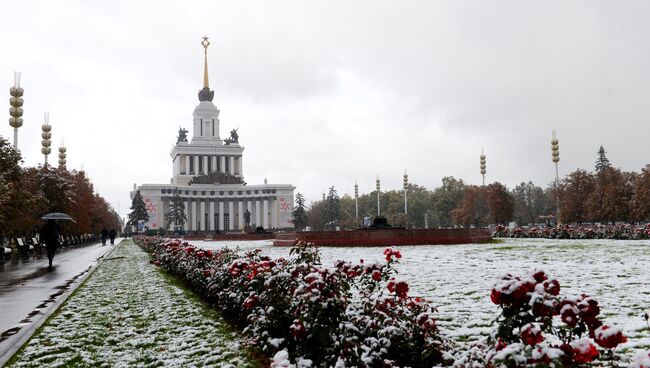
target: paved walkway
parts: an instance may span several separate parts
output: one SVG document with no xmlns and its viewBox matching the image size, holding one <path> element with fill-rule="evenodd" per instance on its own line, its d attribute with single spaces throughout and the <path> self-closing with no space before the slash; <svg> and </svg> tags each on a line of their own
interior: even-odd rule
<svg viewBox="0 0 650 368">
<path fill-rule="evenodd" d="M 26 344 L 8 366 L 15 367 L 69 366 L 80 367 L 140 367 L 144 366 L 207 367 L 257 367 L 257 363 L 242 346 L 240 338 L 228 328 L 217 313 L 186 288 L 179 286 L 175 280 L 150 263 L 150 255 L 128 240 L 121 243 L 102 261 L 91 275 Z"/>
<path fill-rule="evenodd" d="M 24 259 L 7 260 L 0 264 L 0 366 L 4 360 L 4 356 L 16 345 L 26 332 L 33 330 L 31 326 L 47 316 L 65 294 L 70 291 L 89 269 L 96 264 L 99 259 L 111 249 L 111 245 L 103 246 L 100 242 L 80 247 L 64 248 L 55 255 L 52 271 L 48 269 L 48 258 L 44 255 L 40 256 L 34 255 Z M 121 240 L 116 239 L 116 244 Z"/>
</svg>

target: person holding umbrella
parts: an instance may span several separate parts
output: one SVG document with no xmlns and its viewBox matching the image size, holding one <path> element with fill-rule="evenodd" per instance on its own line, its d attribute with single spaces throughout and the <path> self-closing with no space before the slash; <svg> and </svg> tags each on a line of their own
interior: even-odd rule
<svg viewBox="0 0 650 368">
<path fill-rule="evenodd" d="M 41 241 L 45 243 L 46 247 L 47 256 L 49 260 L 49 268 L 52 269 L 52 264 L 55 253 L 59 245 L 59 238 L 61 231 L 59 226 L 54 219 L 48 219 L 45 225 L 41 229 L 40 233 L 40 237 Z"/>
</svg>

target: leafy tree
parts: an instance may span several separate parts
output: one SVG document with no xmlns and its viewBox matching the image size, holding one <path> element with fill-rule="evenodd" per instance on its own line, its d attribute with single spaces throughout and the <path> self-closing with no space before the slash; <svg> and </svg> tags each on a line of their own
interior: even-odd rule
<svg viewBox="0 0 650 368">
<path fill-rule="evenodd" d="M 485 187 L 472 186 L 465 186 L 464 194 L 458 205 L 452 212 L 454 222 L 463 225 L 467 227 L 471 225 L 478 226 L 485 226 L 487 223 L 489 212 L 489 208 L 487 204 L 486 193 Z"/>
<path fill-rule="evenodd" d="M 592 220 L 605 222 L 628 221 L 629 217 L 629 209 L 628 205 L 633 194 L 633 185 L 630 181 L 632 177 L 628 174 L 625 174 L 619 169 L 608 166 L 602 169 L 596 176 L 594 189 L 590 194 L 588 198 L 588 204 L 589 216 Z"/>
<path fill-rule="evenodd" d="M 174 226 L 175 231 L 178 227 L 182 227 L 186 223 L 187 219 L 185 212 L 185 206 L 183 201 L 178 192 L 179 191 L 174 191 L 174 194 L 171 200 L 170 204 L 169 211 L 166 215 L 167 221 L 167 227 L 169 227 L 173 222 Z"/>
<path fill-rule="evenodd" d="M 595 180 L 593 175 L 584 170 L 579 169 L 566 176 L 562 181 L 559 188 L 560 194 L 560 220 L 566 223 L 570 223 L 574 222 L 579 223 L 590 220 L 588 208 L 588 201 L 589 197 L 594 190 L 595 184 Z"/>
<path fill-rule="evenodd" d="M 486 199 L 489 210 L 490 218 L 491 222 L 495 224 L 507 224 L 512 218 L 514 210 L 514 200 L 511 194 L 505 186 L 499 182 L 495 182 L 490 184 L 485 188 L 486 192 Z"/>
<path fill-rule="evenodd" d="M 325 222 L 324 218 L 325 206 L 325 201 L 317 201 L 311 203 L 308 212 L 307 211 L 309 225 L 312 229 L 317 231 L 323 229 L 323 225 Z"/>
<path fill-rule="evenodd" d="M 128 215 L 128 219 L 129 219 L 127 223 L 135 228 L 136 228 L 140 220 L 145 222 L 149 220 L 149 215 L 147 209 L 140 191 L 137 191 L 132 200 L 131 211 Z"/>
<path fill-rule="evenodd" d="M 295 200 L 295 206 L 292 212 L 292 219 L 294 226 L 296 230 L 303 230 L 307 226 L 308 222 L 308 218 L 306 209 L 305 204 L 305 199 L 301 193 L 297 193 Z"/>
<path fill-rule="evenodd" d="M 452 176 L 442 177 L 442 186 L 435 189 L 431 195 L 432 205 L 433 223 L 437 223 L 438 226 L 447 227 L 454 227 L 454 216 L 452 215 L 452 211 L 457 208 L 465 193 L 466 186 L 461 179 L 456 179 Z"/>
<path fill-rule="evenodd" d="M 606 168 L 610 167 L 611 165 L 609 161 L 606 156 L 606 152 L 602 145 L 601 145 L 597 153 L 597 159 L 595 165 L 595 169 L 598 174 Z"/>
<path fill-rule="evenodd" d="M 540 215 L 544 214 L 546 207 L 546 196 L 544 191 L 542 188 L 535 185 L 530 181 L 526 183 L 523 182 L 515 187 L 512 192 L 514 203 L 514 217 L 519 224 L 534 224 Z"/>
<path fill-rule="evenodd" d="M 325 200 L 324 215 L 323 219 L 325 223 L 332 223 L 337 222 L 340 218 L 340 209 L 341 211 L 340 203 L 340 199 L 333 185 L 332 187 L 329 188 L 328 194 Z"/>
<path fill-rule="evenodd" d="M 636 176 L 633 181 L 633 194 L 630 200 L 630 211 L 631 219 L 638 222 L 650 220 L 650 168 L 644 168 L 639 175 Z"/>
</svg>

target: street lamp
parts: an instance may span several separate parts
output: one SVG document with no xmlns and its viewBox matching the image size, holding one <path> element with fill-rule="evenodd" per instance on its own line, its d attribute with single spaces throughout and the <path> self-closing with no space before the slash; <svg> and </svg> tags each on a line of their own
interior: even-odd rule
<svg viewBox="0 0 650 368">
<path fill-rule="evenodd" d="M 23 88 L 20 87 L 20 72 L 16 71 L 14 74 L 14 86 L 10 88 L 10 116 L 9 120 L 10 126 L 14 128 L 14 149 L 18 150 L 17 146 L 18 136 L 18 130 L 23 124 L 23 118 L 22 120 L 23 111 L 22 107 L 24 101 L 22 97 L 24 92 Z"/>
<path fill-rule="evenodd" d="M 377 175 L 376 182 L 377 200 L 377 214 L 378 218 L 381 214 L 380 207 L 380 181 L 378 173 Z"/>
<path fill-rule="evenodd" d="M 66 147 L 64 145 L 63 138 L 61 141 L 61 145 L 58 150 L 59 152 L 59 159 L 58 164 L 59 162 L 59 168 L 65 169 L 66 167 L 66 159 L 67 155 L 66 151 L 67 151 Z"/>
<path fill-rule="evenodd" d="M 359 217 L 358 214 L 358 185 L 356 179 L 355 181 L 354 189 L 355 201 L 355 213 L 357 224 L 358 222 Z"/>
<path fill-rule="evenodd" d="M 51 126 L 49 123 L 49 113 L 45 113 L 44 118 L 45 122 L 42 126 L 42 135 L 41 133 L 42 141 L 42 147 L 41 151 L 44 156 L 44 167 L 48 166 L 48 156 L 51 152 Z"/>
<path fill-rule="evenodd" d="M 482 185 L 485 186 L 485 182 L 486 166 L 486 157 L 484 153 L 484 149 L 482 148 L 481 147 L 480 164 L 480 172 L 482 176 Z"/>
<path fill-rule="evenodd" d="M 554 129 L 552 132 L 551 148 L 552 150 L 552 162 L 554 163 L 556 176 L 555 180 L 556 198 L 556 202 L 557 206 L 556 211 L 557 218 L 556 219 L 556 223 L 559 223 L 560 210 L 559 193 L 559 175 L 558 164 L 560 159 L 559 154 L 559 141 L 557 138 L 556 132 Z"/>
<path fill-rule="evenodd" d="M 407 198 L 408 180 L 408 176 L 406 168 L 404 171 L 403 180 L 404 198 L 404 202 L 405 222 L 407 229 L 408 227 L 408 205 Z"/>
</svg>

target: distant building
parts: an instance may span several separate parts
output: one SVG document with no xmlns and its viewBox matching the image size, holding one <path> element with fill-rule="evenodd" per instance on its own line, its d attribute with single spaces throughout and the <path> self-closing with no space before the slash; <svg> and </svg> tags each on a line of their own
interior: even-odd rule
<svg viewBox="0 0 650 368">
<path fill-rule="evenodd" d="M 142 194 L 151 217 L 145 226 L 151 229 L 165 228 L 172 230 L 173 224 L 166 226 L 166 218 L 173 195 L 178 192 L 184 202 L 187 221 L 183 229 L 190 232 L 241 231 L 245 227 L 245 211 L 250 212 L 250 226 L 254 228 L 260 226 L 266 229 L 276 229 L 293 227 L 291 220 L 295 187 L 289 184 L 268 184 L 266 178 L 263 185 L 249 185 L 244 182 L 243 169 L 243 155 L 244 147 L 240 145 L 237 130 L 231 130 L 229 138 L 221 139 L 219 127 L 219 109 L 212 103 L 214 92 L 209 87 L 207 65 L 207 48 L 209 43 L 205 37 L 203 43 L 205 51 L 203 88 L 198 93 L 199 105 L 194 109 L 192 139 L 188 142 L 186 130 L 180 129 L 176 144 L 171 151 L 173 174 L 170 184 L 144 184 L 134 188 L 131 197 L 138 191 Z"/>
</svg>

